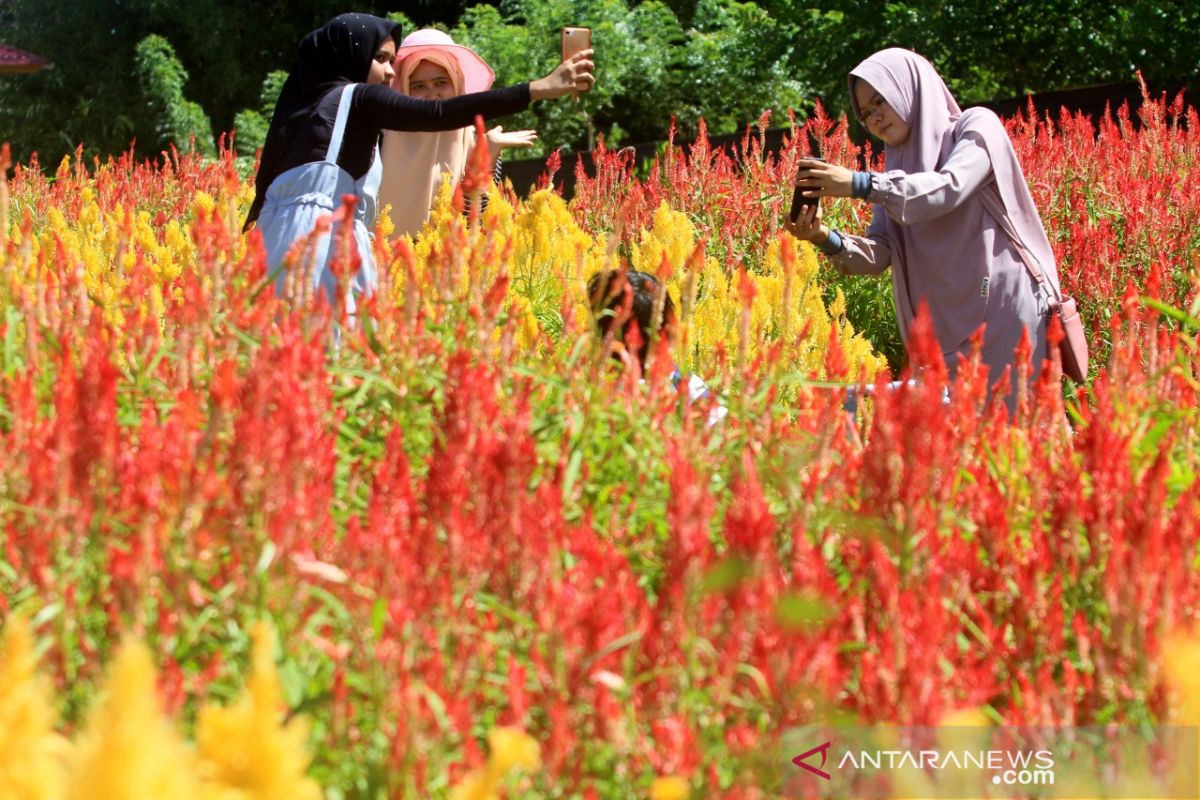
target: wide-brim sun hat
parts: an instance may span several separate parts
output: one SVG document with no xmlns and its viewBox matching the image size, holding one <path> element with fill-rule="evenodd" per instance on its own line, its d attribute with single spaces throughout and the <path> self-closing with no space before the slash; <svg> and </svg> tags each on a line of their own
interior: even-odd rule
<svg viewBox="0 0 1200 800">
<path fill-rule="evenodd" d="M 453 56 L 459 64 L 464 80 L 464 93 L 468 94 L 489 90 L 495 78 L 494 71 L 479 55 L 469 48 L 455 43 L 447 33 L 434 29 L 421 29 L 410 34 L 403 39 L 398 47 L 394 63 L 398 66 L 408 54 L 420 49 L 435 48 Z"/>
</svg>

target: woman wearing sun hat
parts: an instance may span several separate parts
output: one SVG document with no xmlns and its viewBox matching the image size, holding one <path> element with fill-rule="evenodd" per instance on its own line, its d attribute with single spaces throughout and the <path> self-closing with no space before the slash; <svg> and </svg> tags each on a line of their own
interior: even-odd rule
<svg viewBox="0 0 1200 800">
<path fill-rule="evenodd" d="M 405 234 L 415 236 L 427 220 L 433 202 L 447 174 L 454 183 L 462 178 L 475 141 L 475 127 L 467 126 L 456 130 L 435 132 L 385 131 L 381 147 L 383 177 L 380 193 L 380 206 L 390 205 L 395 237 Z M 447 33 L 433 29 L 421 29 L 405 37 L 397 49 L 392 87 L 412 97 L 429 100 L 444 100 L 461 95 L 487 91 L 494 81 L 494 72 L 480 56 L 469 48 L 455 43 Z M 500 125 L 487 131 L 487 140 L 492 160 L 496 165 L 502 148 L 531 146 L 537 134 L 532 130 L 505 132 Z"/>
<path fill-rule="evenodd" d="M 398 23 L 368 14 L 341 14 L 301 39 L 295 62 L 277 101 L 255 179 L 255 195 L 244 228 L 256 227 L 261 233 L 269 274 L 280 297 L 326 299 L 332 306 L 344 294 L 346 315 L 354 316 L 358 298 L 373 293 L 378 283 L 370 235 L 374 227 L 382 168 L 377 146 L 383 130 L 455 130 L 481 115 L 490 119 L 526 110 L 531 103 L 590 89 L 594 81 L 590 50 L 563 62 L 549 75 L 526 83 L 442 101 L 423 100 L 401 94 L 391 87 L 399 33 Z M 332 216 L 349 194 L 356 198 L 351 224 L 359 268 L 345 293 L 333 268 L 342 222 Z"/>
</svg>

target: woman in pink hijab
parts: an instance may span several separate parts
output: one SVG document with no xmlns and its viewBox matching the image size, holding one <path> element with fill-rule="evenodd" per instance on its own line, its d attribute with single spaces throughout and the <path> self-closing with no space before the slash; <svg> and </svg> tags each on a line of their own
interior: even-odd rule
<svg viewBox="0 0 1200 800">
<path fill-rule="evenodd" d="M 379 202 L 390 205 L 395 237 L 405 234 L 416 236 L 424 225 L 445 176 L 449 175 L 453 184 L 462 178 L 476 138 L 473 125 L 450 131 L 384 131 L 381 144 L 383 171 Z M 433 29 L 421 29 L 404 38 L 397 49 L 392 86 L 401 93 L 424 100 L 442 100 L 489 90 L 494 80 L 494 72 L 486 62 L 471 49 L 455 43 L 447 33 Z M 536 139 L 536 132 L 531 130 L 506 132 L 500 125 L 487 130 L 487 144 L 493 164 L 497 166 L 501 150 L 510 147 L 530 147 Z"/>
<path fill-rule="evenodd" d="M 979 107 L 962 111 L 939 75 L 927 59 L 906 49 L 892 48 L 875 53 L 850 71 L 849 82 L 853 112 L 869 132 L 885 143 L 885 172 L 859 172 L 816 160 L 802 160 L 797 184 L 808 197 L 853 197 L 874 203 L 874 218 L 863 237 L 829 229 L 821 220 L 819 205 L 807 206 L 787 228 L 799 238 L 815 243 L 843 273 L 876 274 L 891 266 L 894 300 L 902 336 L 906 339 L 920 302 L 928 303 L 939 344 L 951 373 L 970 349 L 970 339 L 980 326 L 985 326 L 982 358 L 989 368 L 989 379 L 997 392 L 1011 394 L 1015 372 L 1006 386 L 995 386 L 1015 360 L 1014 351 L 1025 331 L 1031 340 L 1034 375 L 1046 357 L 1047 312 L 1060 290 L 1053 252 L 1004 125 L 993 112 Z M 1023 256 L 1034 260 L 1044 276 L 1044 283 L 1034 282 Z"/>
</svg>

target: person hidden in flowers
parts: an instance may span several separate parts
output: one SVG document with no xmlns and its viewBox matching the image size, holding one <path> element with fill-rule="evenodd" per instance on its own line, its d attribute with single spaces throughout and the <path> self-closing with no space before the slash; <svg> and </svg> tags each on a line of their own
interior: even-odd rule
<svg viewBox="0 0 1200 800">
<path fill-rule="evenodd" d="M 1054 255 L 1016 155 L 1002 122 L 993 112 L 979 107 L 962 111 L 935 68 L 924 57 L 902 48 L 879 50 L 853 69 L 848 78 L 853 112 L 871 134 L 884 142 L 886 172 L 864 172 L 817 160 L 802 159 L 796 183 L 807 197 L 849 197 L 874 203 L 874 218 L 863 236 L 832 230 L 822 220 L 819 204 L 810 205 L 786 226 L 796 237 L 815 243 L 841 273 L 877 274 L 891 266 L 893 296 L 902 336 L 907 340 L 920 304 L 926 301 L 950 375 L 970 351 L 972 335 L 984 325 L 982 353 L 994 391 L 1006 395 L 1010 411 L 1014 406 L 1015 367 L 1007 383 L 1000 384 L 1006 369 L 1016 366 L 1014 352 L 1024 334 L 1029 336 L 1034 377 L 1047 357 L 1047 315 L 1051 302 L 1060 296 Z M 1034 260 L 1045 280 L 1039 283 L 1032 278 L 1025 259 Z"/>
<path fill-rule="evenodd" d="M 314 295 L 336 305 L 340 294 L 346 298 L 346 314 L 354 315 L 357 298 L 375 291 L 377 280 L 370 233 L 375 222 L 382 164 L 377 151 L 383 130 L 420 131 L 456 130 L 470 124 L 477 115 L 490 119 L 523 111 L 532 101 L 555 98 L 592 88 L 594 67 L 589 49 L 561 63 L 547 76 L 503 89 L 432 101 L 404 95 L 392 88 L 399 24 L 368 14 L 341 14 L 301 39 L 296 58 L 274 110 L 255 181 L 255 197 L 245 227 L 257 226 L 262 234 L 268 266 L 278 294 L 288 297 Z M 349 194 L 355 197 L 352 237 L 359 265 L 351 278 L 350 292 L 340 293 L 332 268 L 341 222 L 336 220 L 328 230 L 319 229 Z M 290 270 L 283 267 L 296 242 L 306 243 Z"/>
<path fill-rule="evenodd" d="M 383 175 L 379 199 L 380 207 L 390 206 L 394 237 L 418 235 L 429 216 L 430 210 L 445 177 L 456 183 L 464 176 L 477 137 L 474 124 L 448 131 L 384 131 L 380 150 L 383 166 Z M 444 100 L 489 89 L 494 81 L 494 72 L 484 60 L 470 48 L 456 44 L 448 34 L 432 29 L 420 29 L 404 38 L 397 50 L 392 87 L 406 95 L 427 100 Z M 499 183 L 501 151 L 506 148 L 532 146 L 537 137 L 534 130 L 505 131 L 501 125 L 487 130 L 486 140 L 495 180 Z"/>
<path fill-rule="evenodd" d="M 620 346 L 614 349 L 614 357 L 644 372 L 653 343 L 663 337 L 669 346 L 655 349 L 656 354 L 667 358 L 678 324 L 674 301 L 664 288 L 659 299 L 660 284 L 654 276 L 641 271 L 621 269 L 603 271 L 592 275 L 587 284 L 589 303 L 601 339 L 617 342 Z M 671 379 L 676 388 L 685 383 L 690 402 L 695 402 L 710 395 L 705 382 L 697 375 L 685 377 L 677 367 L 673 367 Z M 724 405 L 717 404 L 710 410 L 708 421 L 710 425 L 724 418 L 729 411 Z M 656 304 L 661 302 L 661 308 L 656 309 Z"/>
</svg>

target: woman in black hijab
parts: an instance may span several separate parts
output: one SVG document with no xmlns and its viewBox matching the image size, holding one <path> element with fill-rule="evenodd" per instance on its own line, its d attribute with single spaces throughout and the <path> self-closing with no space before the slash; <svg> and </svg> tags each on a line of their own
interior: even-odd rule
<svg viewBox="0 0 1200 800">
<path fill-rule="evenodd" d="M 376 217 L 376 196 L 381 170 L 377 147 L 382 130 L 419 131 L 451 130 L 472 124 L 477 115 L 489 119 L 523 111 L 533 100 L 557 98 L 573 92 L 589 90 L 594 81 L 590 50 L 564 61 L 547 77 L 499 90 L 464 95 L 442 101 L 416 99 L 391 89 L 392 65 L 400 32 L 398 24 L 369 14 L 341 14 L 301 39 L 297 58 L 278 99 L 262 154 L 255 183 L 256 195 L 244 227 L 256 224 L 262 232 L 269 268 L 280 296 L 322 291 L 330 303 L 336 303 L 338 283 L 330 268 L 336 229 L 310 237 L 320 221 L 340 206 L 345 195 L 355 195 L 354 237 L 361 266 L 344 296 L 349 314 L 353 314 L 357 295 L 375 290 L 376 274 L 369 233 Z M 286 258 L 297 242 L 304 242 L 292 269 L 283 269 Z"/>
</svg>

